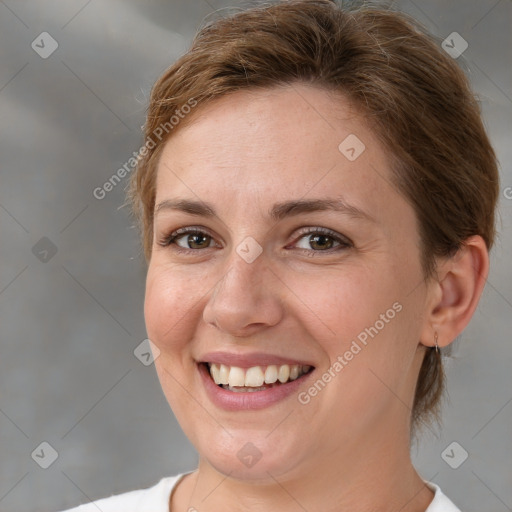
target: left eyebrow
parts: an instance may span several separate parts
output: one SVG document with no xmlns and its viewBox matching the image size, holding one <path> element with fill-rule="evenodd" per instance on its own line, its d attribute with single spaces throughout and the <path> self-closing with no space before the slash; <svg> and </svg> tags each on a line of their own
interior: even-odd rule
<svg viewBox="0 0 512 512">
<path fill-rule="evenodd" d="M 323 199 L 300 200 L 293 200 L 274 204 L 268 213 L 269 217 L 274 221 L 279 221 L 285 218 L 298 215 L 302 213 L 309 213 L 323 211 L 333 211 L 347 215 L 353 218 L 375 223 L 377 222 L 370 214 L 348 203 L 340 198 L 336 199 L 322 198 Z M 168 199 L 161 202 L 156 206 L 154 211 L 155 215 L 164 210 L 175 210 L 182 211 L 188 214 L 210 218 L 217 215 L 213 206 L 208 202 L 184 199 Z"/>
<path fill-rule="evenodd" d="M 322 211 L 333 211 L 347 215 L 357 219 L 365 220 L 371 222 L 377 221 L 368 213 L 355 206 L 348 203 L 341 198 L 333 199 L 327 199 L 297 200 L 276 203 L 270 211 L 269 215 L 273 220 L 278 221 L 286 217 L 297 215 L 303 213 Z"/>
</svg>

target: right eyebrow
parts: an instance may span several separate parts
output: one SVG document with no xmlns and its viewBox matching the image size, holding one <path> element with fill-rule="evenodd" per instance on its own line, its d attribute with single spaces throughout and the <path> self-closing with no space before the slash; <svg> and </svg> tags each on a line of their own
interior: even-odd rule
<svg viewBox="0 0 512 512">
<path fill-rule="evenodd" d="M 194 215 L 208 217 L 214 217 L 216 214 L 213 207 L 207 203 L 199 201 L 182 199 L 174 200 L 168 199 L 159 203 L 155 208 L 154 212 L 155 216 L 161 211 L 170 210 L 177 210 Z"/>
</svg>

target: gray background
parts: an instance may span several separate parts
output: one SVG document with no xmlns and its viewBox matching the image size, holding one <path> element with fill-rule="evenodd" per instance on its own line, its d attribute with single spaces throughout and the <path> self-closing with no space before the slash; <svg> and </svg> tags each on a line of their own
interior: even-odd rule
<svg viewBox="0 0 512 512">
<path fill-rule="evenodd" d="M 96 0 L 38 1 L 0 0 L 0 181 L 0 316 L 1 342 L 0 371 L 0 511 L 54 511 L 115 493 L 155 484 L 161 477 L 194 468 L 198 458 L 178 426 L 161 391 L 153 366 L 144 366 L 132 353 L 145 337 L 143 302 L 145 270 L 136 232 L 126 209 L 122 209 L 124 181 L 100 201 L 91 192 L 116 172 L 142 144 L 141 127 L 151 84 L 187 47 L 204 18 L 221 7 L 249 5 L 232 0 L 146 1 Z M 511 153 L 512 89 L 512 4 L 510 0 L 405 1 L 398 3 L 442 38 L 457 30 L 470 44 L 464 55 L 473 87 L 480 97 L 486 125 L 501 162 L 500 237 L 492 254 L 492 270 L 479 309 L 456 345 L 453 359 L 448 362 L 449 400 L 444 410 L 444 429 L 436 436 L 429 432 L 412 454 L 422 477 L 436 481 L 464 511 L 512 511 L 512 398 L 510 329 L 512 291 L 509 268 L 512 238 L 510 232 L 512 196 Z M 452 469 L 440 455 L 455 440 L 470 454 L 458 469 Z M 30 46 L 46 30 L 60 45 L 52 55 L 43 60 Z M 45 440 L 58 452 L 58 458 L 45 470 L 30 455 Z"/>
</svg>

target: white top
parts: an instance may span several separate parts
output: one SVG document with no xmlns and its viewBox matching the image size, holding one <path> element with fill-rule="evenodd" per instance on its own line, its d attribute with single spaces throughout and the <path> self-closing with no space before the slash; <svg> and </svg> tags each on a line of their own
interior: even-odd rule
<svg viewBox="0 0 512 512">
<path fill-rule="evenodd" d="M 169 512 L 169 501 L 172 490 L 176 487 L 177 483 L 188 473 L 182 473 L 175 476 L 162 478 L 157 484 L 150 488 L 132 491 L 87 503 L 61 512 Z M 442 492 L 440 488 L 436 484 L 426 481 L 423 482 L 435 493 L 433 500 L 425 512 L 461 512 Z"/>
</svg>

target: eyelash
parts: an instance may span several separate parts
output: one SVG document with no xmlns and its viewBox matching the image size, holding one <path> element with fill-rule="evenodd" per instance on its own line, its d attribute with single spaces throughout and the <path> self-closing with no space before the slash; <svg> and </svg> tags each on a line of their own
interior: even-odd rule
<svg viewBox="0 0 512 512">
<path fill-rule="evenodd" d="M 326 253 L 331 254 L 340 250 L 354 247 L 353 243 L 347 238 L 339 235 L 335 232 L 329 229 L 321 227 L 304 228 L 297 233 L 300 235 L 296 242 L 308 235 L 318 234 L 328 236 L 341 245 L 326 250 L 302 249 L 298 250 L 309 255 L 316 253 Z M 211 248 L 198 249 L 184 248 L 175 244 L 175 241 L 185 235 L 205 235 L 213 239 L 212 235 L 205 231 L 196 227 L 179 228 L 168 235 L 164 235 L 158 242 L 159 246 L 166 247 L 175 246 L 172 250 L 182 254 L 198 253 L 202 250 Z"/>
</svg>

